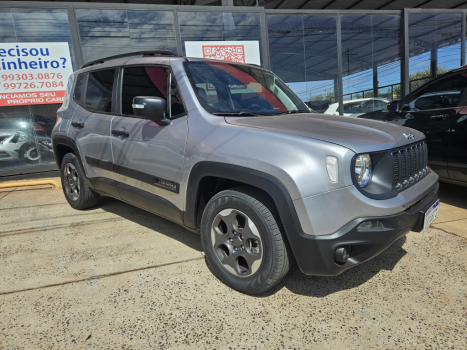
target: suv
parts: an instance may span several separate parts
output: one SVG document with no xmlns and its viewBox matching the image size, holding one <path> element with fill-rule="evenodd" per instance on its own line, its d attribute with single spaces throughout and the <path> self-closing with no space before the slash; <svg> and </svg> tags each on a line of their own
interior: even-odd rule
<svg viewBox="0 0 467 350">
<path fill-rule="evenodd" d="M 167 51 L 150 51 L 117 56 L 89 63 L 71 76 L 52 136 L 54 150 L 66 198 L 72 207 L 81 210 L 96 205 L 100 196 L 111 196 L 161 216 L 200 234 L 207 264 L 213 274 L 230 287 L 247 294 L 260 294 L 278 283 L 287 273 L 294 258 L 305 275 L 333 276 L 374 257 L 411 230 L 422 231 L 437 217 L 438 176 L 428 168 L 425 138 L 421 132 L 383 122 L 310 113 L 306 105 L 274 74 L 257 66 L 197 58 L 186 58 Z"/>
<path fill-rule="evenodd" d="M 429 153 L 428 165 L 439 175 L 441 181 L 467 186 L 467 65 L 442 75 L 423 85 L 406 96 L 403 100 L 390 102 L 385 110 L 361 115 L 360 118 L 380 120 L 406 126 L 420 131 L 426 134 Z"/>
</svg>

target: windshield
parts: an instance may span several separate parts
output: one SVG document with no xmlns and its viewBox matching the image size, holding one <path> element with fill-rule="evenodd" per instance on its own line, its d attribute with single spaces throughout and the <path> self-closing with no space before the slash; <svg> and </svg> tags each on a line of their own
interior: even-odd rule
<svg viewBox="0 0 467 350">
<path fill-rule="evenodd" d="M 223 115 L 271 115 L 298 112 L 309 112 L 308 107 L 278 78 L 273 74 L 262 69 L 247 66 L 221 62 L 185 62 L 186 71 L 200 103 L 209 113 Z"/>
</svg>

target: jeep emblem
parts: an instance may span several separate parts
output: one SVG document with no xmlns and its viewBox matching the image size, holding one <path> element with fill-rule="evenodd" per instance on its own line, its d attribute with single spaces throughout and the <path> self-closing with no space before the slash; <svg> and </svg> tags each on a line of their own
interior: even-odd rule
<svg viewBox="0 0 467 350">
<path fill-rule="evenodd" d="M 408 134 L 403 133 L 404 137 L 407 139 L 414 139 L 414 135 L 412 133 L 408 133 Z"/>
</svg>

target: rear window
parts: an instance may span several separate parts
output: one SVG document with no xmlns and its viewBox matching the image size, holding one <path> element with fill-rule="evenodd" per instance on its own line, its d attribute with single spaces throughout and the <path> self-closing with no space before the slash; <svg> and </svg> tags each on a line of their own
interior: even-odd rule
<svg viewBox="0 0 467 350">
<path fill-rule="evenodd" d="M 112 112 L 112 95 L 114 78 L 116 69 L 109 69 L 107 70 L 101 70 L 88 73 L 88 80 L 87 84 L 84 104 L 87 109 L 98 112 Z"/>
<path fill-rule="evenodd" d="M 75 86 L 74 93 L 74 99 L 80 103 L 82 103 L 82 101 L 83 91 L 86 79 L 87 74 L 80 74 L 77 79 Z"/>
</svg>

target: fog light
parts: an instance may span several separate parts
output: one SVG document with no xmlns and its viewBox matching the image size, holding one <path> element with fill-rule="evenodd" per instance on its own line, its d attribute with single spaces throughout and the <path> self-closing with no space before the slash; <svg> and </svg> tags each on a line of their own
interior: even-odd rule
<svg viewBox="0 0 467 350">
<path fill-rule="evenodd" d="M 358 226 L 358 230 L 360 231 L 371 230 L 376 230 L 383 229 L 384 227 L 383 223 L 379 221 L 367 221 L 362 223 Z"/>
<path fill-rule="evenodd" d="M 345 264 L 347 261 L 349 257 L 349 247 L 340 247 L 335 250 L 335 261 L 339 264 Z"/>
</svg>

